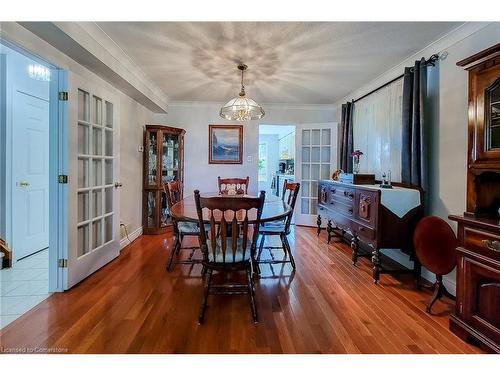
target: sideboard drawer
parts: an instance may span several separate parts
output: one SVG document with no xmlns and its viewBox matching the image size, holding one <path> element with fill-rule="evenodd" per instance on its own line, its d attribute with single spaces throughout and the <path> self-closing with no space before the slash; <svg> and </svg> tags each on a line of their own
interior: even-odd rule
<svg viewBox="0 0 500 375">
<path fill-rule="evenodd" d="M 329 209 L 324 206 L 318 206 L 318 213 L 323 219 L 327 220 L 331 220 L 334 225 L 340 228 L 350 232 L 351 219 L 338 211 L 333 210 Z"/>
<path fill-rule="evenodd" d="M 464 227 L 463 238 L 463 246 L 467 249 L 486 256 L 490 258 L 495 260 L 500 261 L 500 236 L 489 232 L 482 231 L 482 230 L 470 227 Z"/>
<path fill-rule="evenodd" d="M 356 219 L 365 224 L 373 228 L 375 225 L 377 214 L 378 213 L 377 208 L 378 204 L 377 199 L 377 192 L 371 191 L 361 190 L 356 193 L 356 199 L 355 203 L 356 207 Z"/>
<path fill-rule="evenodd" d="M 348 201 L 335 199 L 334 197 L 331 197 L 329 204 L 330 208 L 337 210 L 342 213 L 350 217 L 353 216 L 354 209 L 353 207 L 353 203 Z"/>
</svg>

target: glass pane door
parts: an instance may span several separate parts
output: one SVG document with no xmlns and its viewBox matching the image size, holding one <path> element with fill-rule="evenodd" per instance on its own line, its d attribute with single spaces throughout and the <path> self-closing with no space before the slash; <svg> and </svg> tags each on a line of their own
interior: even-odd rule
<svg viewBox="0 0 500 375">
<path fill-rule="evenodd" d="M 77 202 L 77 256 L 81 257 L 99 249 L 113 240 L 114 214 L 114 146 L 113 104 L 84 90 L 78 89 L 78 179 Z"/>
<path fill-rule="evenodd" d="M 179 145 L 179 137 L 175 134 L 163 133 L 162 149 L 162 182 L 165 183 L 174 180 L 178 179 Z"/>
<path fill-rule="evenodd" d="M 336 123 L 320 124 L 301 125 L 297 126 L 296 179 L 301 183 L 300 192 L 300 197 L 297 205 L 296 218 L 296 223 L 304 225 L 313 225 L 316 219 L 317 212 L 318 192 L 319 179 L 330 179 L 331 172 L 336 166 Z"/>
</svg>

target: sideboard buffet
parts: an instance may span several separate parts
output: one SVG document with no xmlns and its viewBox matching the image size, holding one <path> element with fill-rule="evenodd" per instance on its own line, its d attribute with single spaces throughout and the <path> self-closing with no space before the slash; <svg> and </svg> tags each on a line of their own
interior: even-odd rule
<svg viewBox="0 0 500 375">
<path fill-rule="evenodd" d="M 381 273 L 413 273 L 418 283 L 420 276 L 420 265 L 413 252 L 412 241 L 414 227 L 423 214 L 422 195 L 421 190 L 396 186 L 392 189 L 381 188 L 377 185 L 359 185 L 329 180 L 321 180 L 319 184 L 318 201 L 318 236 L 325 219 L 329 243 L 333 237 L 349 241 L 352 251 L 352 261 L 355 266 L 359 256 L 367 255 L 371 257 L 373 265 L 373 277 L 374 283 L 378 283 Z M 390 269 L 383 266 L 381 260 L 380 249 L 400 249 L 404 252 L 409 254 L 414 263 L 413 269 Z M 371 250 L 370 254 L 362 253 L 360 243 L 364 244 Z"/>
</svg>

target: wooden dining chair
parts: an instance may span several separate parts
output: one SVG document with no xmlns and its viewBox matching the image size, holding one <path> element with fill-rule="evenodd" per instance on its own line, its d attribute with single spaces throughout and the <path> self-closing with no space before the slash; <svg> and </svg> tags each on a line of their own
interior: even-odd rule
<svg viewBox="0 0 500 375">
<path fill-rule="evenodd" d="M 242 195 L 247 194 L 248 190 L 249 181 L 249 177 L 243 178 L 222 178 L 218 175 L 218 187 L 220 195 Z"/>
<path fill-rule="evenodd" d="M 182 247 L 182 243 L 185 236 L 199 236 L 199 228 L 197 222 L 175 220 L 172 216 L 172 220 L 174 231 L 175 241 L 173 249 L 169 256 L 167 263 L 167 270 L 171 271 L 175 264 L 190 264 L 201 263 L 193 259 L 194 253 L 200 246 Z M 164 192 L 165 192 L 169 209 L 176 203 L 182 200 L 182 189 L 179 181 L 171 181 L 164 184 Z M 181 250 L 190 250 L 191 252 L 187 260 L 179 260 L 174 261 L 175 255 L 179 256 Z"/>
<path fill-rule="evenodd" d="M 203 256 L 204 276 L 204 292 L 198 320 L 200 325 L 203 322 L 209 294 L 248 294 L 254 323 L 258 321 L 252 270 L 255 255 L 261 217 L 266 192 L 261 191 L 259 198 L 247 197 L 232 197 L 222 196 L 205 198 L 200 196 L 199 190 L 195 190 L 194 194 L 199 222 L 199 226 L 203 226 L 204 221 L 203 214 L 204 209 L 208 210 L 209 230 L 200 232 L 199 240 Z M 246 271 L 246 284 L 239 284 L 229 283 L 212 285 L 212 277 L 213 271 L 224 272 L 231 272 Z M 253 225 L 249 224 L 249 210 L 256 210 L 256 218 Z"/>
<path fill-rule="evenodd" d="M 284 220 L 271 221 L 263 224 L 260 229 L 259 233 L 261 237 L 260 238 L 259 250 L 257 258 L 257 263 L 275 264 L 278 263 L 291 263 L 293 270 L 297 269 L 296 268 L 295 262 L 287 236 L 290 234 L 290 227 L 294 209 L 300 188 L 300 183 L 289 182 L 285 180 L 283 185 L 282 200 L 290 206 L 291 210 Z M 282 246 L 270 246 L 264 247 L 265 236 L 279 236 L 282 244 Z M 275 259 L 271 251 L 273 249 L 283 249 L 284 253 L 284 258 L 281 260 Z M 264 248 L 269 249 L 271 259 L 262 260 L 261 258 L 262 252 Z M 256 271 L 260 274 L 260 269 Z"/>
</svg>

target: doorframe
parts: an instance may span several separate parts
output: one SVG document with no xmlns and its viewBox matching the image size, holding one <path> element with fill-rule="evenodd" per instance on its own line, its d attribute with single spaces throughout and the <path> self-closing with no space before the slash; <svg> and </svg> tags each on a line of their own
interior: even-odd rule
<svg viewBox="0 0 500 375">
<path fill-rule="evenodd" d="M 0 38 L 0 43 L 9 48 L 49 68 L 51 73 L 51 79 L 49 85 L 49 292 L 56 292 L 63 291 L 67 278 L 67 268 L 59 267 L 58 260 L 67 258 L 67 240 L 68 232 L 67 207 L 68 203 L 67 184 L 60 184 L 57 177 L 62 174 L 68 175 L 67 160 L 67 120 L 68 102 L 59 100 L 59 91 L 67 91 L 67 71 L 56 66 L 50 62 L 32 53 L 21 46 L 4 38 Z M 5 179 L 0 180 L 2 195 L 0 199 L 5 210 L 0 220 L 0 234 L 4 234 L 7 240 L 12 240 L 12 208 L 10 203 L 12 195 L 11 183 L 12 179 L 12 144 L 6 140 L 12 137 L 12 132 L 9 128 L 9 119 L 6 115 L 0 119 L 5 122 L 5 130 L 0 138 L 0 145 L 6 152 L 0 156 L 0 160 L 5 169 Z M 8 95 L 5 87 L 4 94 Z"/>
</svg>

